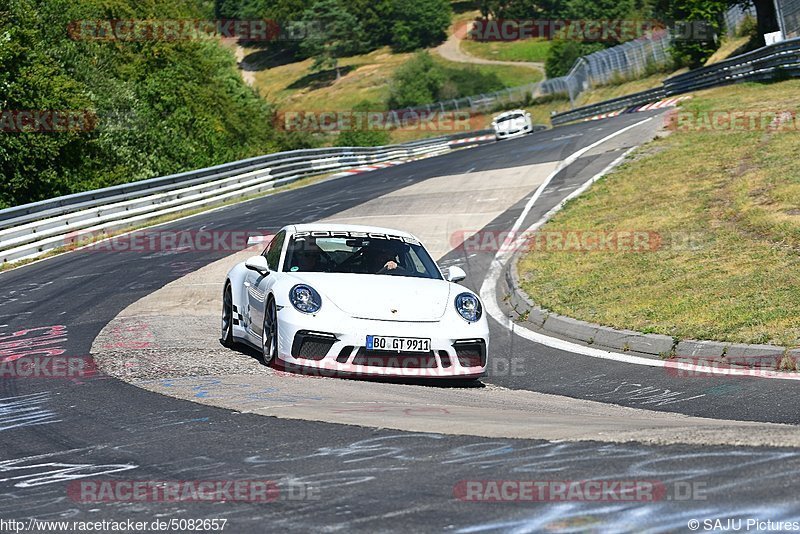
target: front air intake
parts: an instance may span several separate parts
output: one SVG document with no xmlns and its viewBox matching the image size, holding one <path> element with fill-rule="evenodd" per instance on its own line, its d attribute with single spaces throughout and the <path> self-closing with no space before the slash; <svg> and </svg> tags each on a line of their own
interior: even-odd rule
<svg viewBox="0 0 800 534">
<path fill-rule="evenodd" d="M 459 363 L 462 367 L 482 367 L 486 365 L 486 344 L 484 339 L 469 339 L 467 340 L 458 340 L 453 344 Z"/>
<path fill-rule="evenodd" d="M 338 340 L 334 334 L 301 330 L 296 333 L 293 343 L 291 353 L 293 358 L 313 360 L 319 361 L 326 357 L 333 344 Z"/>
</svg>

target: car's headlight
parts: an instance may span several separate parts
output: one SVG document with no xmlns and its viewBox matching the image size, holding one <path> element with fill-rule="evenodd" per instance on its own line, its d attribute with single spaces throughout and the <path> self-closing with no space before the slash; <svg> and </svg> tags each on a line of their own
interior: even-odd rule
<svg viewBox="0 0 800 534">
<path fill-rule="evenodd" d="M 459 314 L 466 320 L 470 322 L 476 322 L 482 317 L 482 307 L 480 301 L 474 294 L 464 292 L 456 296 L 455 301 L 455 307 Z"/>
<path fill-rule="evenodd" d="M 299 311 L 306 313 L 316 313 L 321 307 L 321 298 L 318 292 L 308 285 L 298 284 L 291 288 L 289 295 L 290 300 L 293 306 Z"/>
</svg>

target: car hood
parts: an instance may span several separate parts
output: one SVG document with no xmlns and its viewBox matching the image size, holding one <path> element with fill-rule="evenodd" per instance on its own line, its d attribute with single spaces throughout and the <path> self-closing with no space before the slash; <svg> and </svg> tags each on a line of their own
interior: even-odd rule
<svg viewBox="0 0 800 534">
<path fill-rule="evenodd" d="M 429 279 L 384 275 L 324 273 L 292 273 L 291 277 L 297 279 L 298 283 L 306 283 L 319 292 L 323 299 L 323 307 L 328 300 L 345 313 L 357 318 L 397 321 L 437 321 L 443 316 L 449 303 L 451 283 L 444 280 Z"/>
<path fill-rule="evenodd" d="M 507 120 L 496 124 L 496 129 L 501 131 L 514 130 L 521 128 L 527 123 L 523 117 Z"/>
</svg>

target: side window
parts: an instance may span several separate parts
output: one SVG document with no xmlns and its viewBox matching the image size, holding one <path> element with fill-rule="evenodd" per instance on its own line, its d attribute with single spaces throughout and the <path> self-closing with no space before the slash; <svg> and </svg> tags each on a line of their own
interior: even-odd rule
<svg viewBox="0 0 800 534">
<path fill-rule="evenodd" d="M 270 243 L 264 254 L 267 260 L 270 271 L 277 271 L 281 253 L 286 235 L 286 231 L 280 231 Z"/>
</svg>

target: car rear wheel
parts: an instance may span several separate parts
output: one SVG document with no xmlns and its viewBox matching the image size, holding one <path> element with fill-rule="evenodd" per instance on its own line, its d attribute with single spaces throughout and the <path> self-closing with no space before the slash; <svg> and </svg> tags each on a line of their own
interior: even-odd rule
<svg viewBox="0 0 800 534">
<path fill-rule="evenodd" d="M 223 301 L 221 325 L 221 336 L 220 340 L 222 344 L 227 347 L 230 347 L 234 345 L 232 328 L 233 324 L 233 309 L 232 292 L 230 284 L 226 284 L 223 294 Z"/>
<path fill-rule="evenodd" d="M 262 360 L 265 365 L 270 365 L 274 364 L 277 358 L 278 346 L 278 333 L 277 310 L 275 301 L 270 297 L 265 310 L 264 319 L 264 323 L 262 335 Z"/>
</svg>

